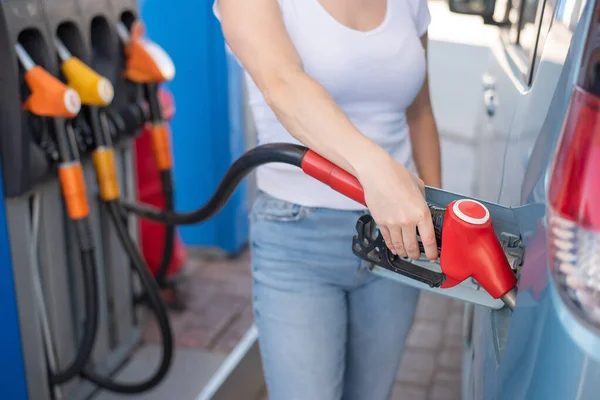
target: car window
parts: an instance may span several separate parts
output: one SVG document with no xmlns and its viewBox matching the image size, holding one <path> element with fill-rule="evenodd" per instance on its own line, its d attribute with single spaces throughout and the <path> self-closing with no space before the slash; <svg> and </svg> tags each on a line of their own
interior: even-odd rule
<svg viewBox="0 0 600 400">
<path fill-rule="evenodd" d="M 507 37 L 509 44 L 512 48 L 511 57 L 520 71 L 522 80 L 525 85 L 529 84 L 533 69 L 536 47 L 540 30 L 540 24 L 543 18 L 542 12 L 545 0 L 514 0 L 509 4 L 508 17 L 510 24 Z"/>
<path fill-rule="evenodd" d="M 518 26 L 520 29 L 519 42 L 517 43 L 522 50 L 524 55 L 527 60 L 531 59 L 535 50 L 535 46 L 538 34 L 538 24 L 536 23 L 538 7 L 541 0 L 523 0 L 524 2 Z"/>
<path fill-rule="evenodd" d="M 573 33 L 580 19 L 586 0 L 546 0 L 542 14 L 540 25 L 540 29 L 538 41 L 536 47 L 536 51 L 533 68 L 535 70 L 540 61 L 548 33 L 552 24 L 555 24 L 555 35 L 565 36 L 565 40 L 570 40 L 570 35 L 564 35 L 565 32 Z"/>
<path fill-rule="evenodd" d="M 585 4 L 585 0 L 560 0 L 557 9 L 556 16 L 556 20 L 567 28 L 573 33 L 579 20 Z M 555 2 L 558 0 L 554 0 Z"/>
</svg>

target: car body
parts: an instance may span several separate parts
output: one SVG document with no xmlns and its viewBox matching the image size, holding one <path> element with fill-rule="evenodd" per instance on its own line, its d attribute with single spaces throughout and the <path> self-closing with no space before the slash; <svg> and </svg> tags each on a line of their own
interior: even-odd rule
<svg viewBox="0 0 600 400">
<path fill-rule="evenodd" d="M 518 295 L 515 310 L 493 309 L 467 301 L 465 309 L 462 399 L 543 400 L 600 399 L 600 329 L 571 300 L 553 273 L 555 261 L 552 249 L 553 234 L 548 222 L 553 216 L 548 199 L 549 188 L 557 178 L 552 173 L 574 88 L 581 83 L 581 77 L 593 73 L 582 69 L 590 66 L 589 56 L 597 24 L 598 10 L 594 0 L 525 0 L 523 5 L 519 0 L 500 3 L 486 2 L 487 10 L 495 10 L 492 17 L 485 15 L 485 22 L 496 24 L 498 32 L 484 77 L 474 75 L 472 79 L 482 79 L 482 103 L 478 118 L 479 154 L 477 192 L 474 197 L 505 207 L 524 208 L 535 206 L 544 211 L 516 213 L 523 240 L 523 258 L 519 270 Z M 482 14 L 461 9 L 450 0 L 450 9 L 461 13 Z M 596 292 L 595 304 L 600 307 L 600 292 Z M 600 247 L 596 242 L 591 252 L 600 252 Z M 600 264 L 600 258 L 591 261 Z"/>
</svg>

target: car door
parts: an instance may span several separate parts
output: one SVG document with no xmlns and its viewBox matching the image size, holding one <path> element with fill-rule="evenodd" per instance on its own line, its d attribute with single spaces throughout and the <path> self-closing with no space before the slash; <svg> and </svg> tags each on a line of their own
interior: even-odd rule
<svg viewBox="0 0 600 400">
<path fill-rule="evenodd" d="M 483 77 L 472 77 L 482 81 L 482 106 L 478 125 L 479 135 L 476 152 L 479 156 L 476 167 L 478 174 L 476 197 L 488 207 L 496 233 L 511 265 L 522 280 L 526 254 L 529 254 L 529 279 L 541 281 L 544 287 L 547 273 L 544 242 L 538 228 L 545 214 L 545 177 L 553 152 L 553 148 L 570 95 L 572 70 L 564 67 L 568 51 L 581 48 L 580 44 L 572 45 L 572 36 L 580 18 L 586 0 L 508 0 L 498 4 L 497 12 L 508 15 L 509 24 L 500 28 L 498 40 L 493 47 L 487 70 Z M 494 299 L 473 280 L 468 279 L 452 289 L 436 288 L 382 268 L 373 267 L 374 273 L 449 297 L 462 300 L 469 304 L 465 312 L 465 351 L 463 361 L 463 399 L 528 399 L 527 380 L 511 371 L 524 370 L 530 377 L 535 375 L 530 363 L 523 362 L 520 356 L 529 348 L 538 347 L 529 338 L 538 334 L 540 324 L 536 324 L 536 301 L 530 299 L 533 282 L 524 282 L 514 313 L 503 307 L 502 302 Z M 467 196 L 427 188 L 428 201 L 442 205 Z M 434 266 L 425 262 L 416 262 L 420 267 L 440 271 Z M 525 306 L 518 305 L 524 300 Z"/>
<path fill-rule="evenodd" d="M 499 28 L 498 40 L 492 47 L 487 70 L 482 78 L 482 107 L 478 125 L 480 134 L 477 151 L 478 162 L 477 169 L 476 195 L 480 198 L 506 206 L 520 206 L 504 202 L 502 194 L 507 185 L 504 174 L 507 154 L 512 154 L 514 147 L 518 146 L 519 138 L 515 134 L 523 120 L 516 118 L 527 97 L 536 65 L 534 53 L 541 36 L 541 26 L 550 26 L 543 21 L 548 21 L 548 14 L 544 13 L 546 3 L 551 0 L 516 0 L 498 4 L 495 15 L 507 15 L 508 25 Z M 465 342 L 463 352 L 463 399 L 481 399 L 494 398 L 497 369 L 504 349 L 510 323 L 511 312 L 505 309 L 495 310 L 480 307 L 468 306 L 465 310 Z M 519 236 L 525 234 L 520 229 Z M 516 262 L 521 264 L 522 258 Z"/>
<path fill-rule="evenodd" d="M 505 157 L 499 202 L 508 206 L 546 202 L 547 177 L 578 70 L 573 60 L 583 48 L 587 21 L 581 21 L 586 0 L 546 0 L 539 30 L 539 37 L 532 60 L 533 71 L 529 88 L 523 95 L 515 114 Z M 519 288 L 521 295 L 521 308 L 512 314 L 510 320 L 500 315 L 495 315 L 495 326 L 492 335 L 500 344 L 498 364 L 494 378 L 494 387 L 487 392 L 497 399 L 525 399 L 538 398 L 540 394 L 531 392 L 539 365 L 535 365 L 537 358 L 532 356 L 540 349 L 547 305 L 538 300 L 547 279 L 547 259 L 544 229 L 540 221 L 526 221 L 528 216 L 522 216 L 523 224 L 534 224 L 530 237 L 526 239 L 525 252 L 527 256 L 522 268 Z M 569 398 L 569 395 L 554 391 L 555 398 Z M 488 366 L 485 370 L 491 370 L 491 360 L 487 360 Z M 561 378 L 566 380 L 573 378 L 563 374 Z M 572 371 L 576 371 L 577 366 L 573 365 Z"/>
<path fill-rule="evenodd" d="M 512 83 L 503 93 L 511 93 L 513 113 L 504 148 L 498 191 L 498 203 L 508 207 L 538 204 L 543 208 L 545 201 L 545 175 L 549 167 L 554 146 L 559 133 L 572 85 L 569 79 L 570 69 L 564 67 L 573 34 L 585 2 L 581 0 L 537 0 L 518 5 L 522 15 L 516 26 L 522 34 L 514 33 L 515 25 L 511 26 L 505 38 L 517 40 L 517 44 L 507 43 L 506 62 L 512 67 L 500 69 L 502 76 L 497 80 Z M 523 214 L 518 217 L 526 257 L 521 268 L 521 279 L 533 282 L 520 282 L 520 302 L 529 304 L 511 313 L 473 308 L 471 336 L 475 338 L 471 346 L 473 399 L 528 399 L 527 379 L 521 379 L 532 374 L 521 356 L 526 348 L 536 348 L 536 343 L 532 339 L 537 319 L 537 303 L 523 298 L 530 296 L 529 285 L 538 286 L 546 281 L 546 264 L 539 252 L 546 252 L 539 228 L 540 220 L 534 216 Z M 517 59 L 528 60 L 528 68 L 519 68 Z M 544 158 L 539 156 L 539 148 L 545 148 Z M 520 370 L 522 374 L 515 374 L 514 370 Z M 539 270 L 531 274 L 533 268 Z"/>
</svg>

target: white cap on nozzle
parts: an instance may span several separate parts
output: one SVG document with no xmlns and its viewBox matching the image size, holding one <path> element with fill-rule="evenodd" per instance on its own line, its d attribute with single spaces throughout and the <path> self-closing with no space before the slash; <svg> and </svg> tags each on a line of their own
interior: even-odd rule
<svg viewBox="0 0 600 400">
<path fill-rule="evenodd" d="M 455 202 L 452 209 L 455 215 L 463 221 L 469 223 L 473 225 L 482 225 L 486 223 L 490 218 L 490 214 L 488 209 L 484 205 L 477 201 L 470 199 L 462 199 Z"/>
<path fill-rule="evenodd" d="M 58 55 L 63 62 L 68 60 L 73 57 L 71 53 L 59 38 L 55 38 L 54 41 Z"/>
<path fill-rule="evenodd" d="M 116 28 L 117 29 L 117 33 L 121 41 L 126 45 L 129 43 L 130 39 L 130 33 L 128 29 L 123 22 L 118 22 Z"/>
<path fill-rule="evenodd" d="M 22 46 L 21 44 L 17 43 L 16 45 L 15 43 L 15 48 L 17 55 L 17 56 L 23 67 L 26 71 L 33 69 L 36 65 L 35 63 L 28 53 Z"/>
</svg>

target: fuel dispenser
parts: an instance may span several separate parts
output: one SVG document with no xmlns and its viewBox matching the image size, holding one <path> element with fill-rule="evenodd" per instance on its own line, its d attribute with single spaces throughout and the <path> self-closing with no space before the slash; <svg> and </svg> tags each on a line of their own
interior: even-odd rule
<svg viewBox="0 0 600 400">
<path fill-rule="evenodd" d="M 117 198 L 134 196 L 132 140 L 148 119 L 146 102 L 140 88 L 125 78 L 126 58 L 118 36 L 118 28 L 135 17 L 135 7 L 104 2 L 66 1 L 17 0 L 0 4 L 3 63 L 0 108 L 3 117 L 0 153 L 8 231 L 11 247 L 14 281 L 19 319 L 24 380 L 28 391 L 13 397 L 45 400 L 54 398 L 87 399 L 100 388 L 119 393 L 133 394 L 150 390 L 163 380 L 170 367 L 173 355 L 172 336 L 165 306 L 160 298 L 157 284 L 150 274 L 136 243 L 134 221 L 126 216 Z M 163 355 L 154 374 L 140 382 L 119 382 L 110 377 L 131 355 L 138 344 L 146 315 L 139 304 L 148 305 L 161 326 Z"/>
</svg>

